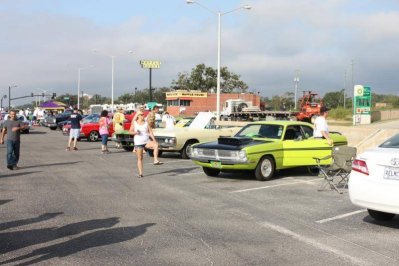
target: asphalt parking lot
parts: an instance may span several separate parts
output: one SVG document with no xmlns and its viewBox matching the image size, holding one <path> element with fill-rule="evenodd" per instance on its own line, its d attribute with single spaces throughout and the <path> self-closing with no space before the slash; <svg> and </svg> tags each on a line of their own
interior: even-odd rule
<svg viewBox="0 0 399 266">
<path fill-rule="evenodd" d="M 204 175 L 201 169 L 188 160 L 178 159 L 176 154 L 166 154 L 160 159 L 165 163 L 160 166 L 152 166 L 152 158 L 145 157 L 144 178 L 136 178 L 136 159 L 133 153 L 115 149 L 113 142 L 109 143 L 111 154 L 100 154 L 100 143 L 78 142 L 79 151 L 65 151 L 67 138 L 58 131 L 52 131 L 46 128 L 36 128 L 31 134 L 22 136 L 20 170 L 10 171 L 5 167 L 5 145 L 0 146 L 1 169 L 0 180 L 0 264 L 14 265 L 47 264 L 66 265 L 394 265 L 399 264 L 398 243 L 399 217 L 385 223 L 373 221 L 366 211 L 351 204 L 347 192 L 341 195 L 331 190 L 316 191 L 322 179 L 309 175 L 302 169 L 283 171 L 272 181 L 260 182 L 245 174 L 222 174 L 217 178 L 211 178 Z"/>
</svg>

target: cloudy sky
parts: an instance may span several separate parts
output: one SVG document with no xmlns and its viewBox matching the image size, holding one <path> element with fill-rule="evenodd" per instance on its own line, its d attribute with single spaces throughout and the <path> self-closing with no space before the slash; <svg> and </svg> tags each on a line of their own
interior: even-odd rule
<svg viewBox="0 0 399 266">
<path fill-rule="evenodd" d="M 7 94 L 9 85 L 19 85 L 12 89 L 12 98 L 46 90 L 58 93 L 77 93 L 78 68 L 92 67 L 81 70 L 81 89 L 90 94 L 97 93 L 111 97 L 111 56 L 115 56 L 115 96 L 138 89 L 149 88 L 149 72 L 139 66 L 140 59 L 153 59 L 162 61 L 161 69 L 153 70 L 153 87 L 169 86 L 179 72 L 190 72 L 199 62 L 216 68 L 217 50 L 217 16 L 196 4 L 187 5 L 185 0 L 83 0 L 0 0 L 0 95 Z M 226 0 L 199 0 L 198 2 L 214 11 L 227 12 L 246 4 L 252 5 L 251 11 L 242 9 L 222 16 L 222 65 L 240 76 L 249 86 L 251 91 L 260 91 L 262 96 L 269 96 L 295 90 L 293 81 L 296 70 L 300 71 L 299 91 L 312 90 L 322 93 L 343 89 L 345 82 L 345 72 L 348 94 L 352 92 L 352 61 L 354 84 L 370 85 L 375 93 L 399 94 L 399 61 L 397 57 L 399 46 L 399 2 L 395 0 L 252 0 L 245 1 Z M 16 100 L 17 104 L 32 100 Z"/>
</svg>

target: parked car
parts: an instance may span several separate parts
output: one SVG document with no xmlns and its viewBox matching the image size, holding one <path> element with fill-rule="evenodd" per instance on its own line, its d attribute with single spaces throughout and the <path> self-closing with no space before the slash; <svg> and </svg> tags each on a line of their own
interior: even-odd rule
<svg viewBox="0 0 399 266">
<path fill-rule="evenodd" d="M 55 115 L 48 115 L 43 119 L 42 124 L 43 126 L 47 126 L 48 127 L 52 130 L 56 130 L 58 127 L 58 123 L 60 122 L 69 120 L 70 116 L 72 112 L 71 110 L 66 110 L 65 112 Z"/>
<path fill-rule="evenodd" d="M 32 128 L 32 122 L 27 119 L 25 115 L 21 115 L 17 114 L 17 120 L 19 120 L 23 122 L 23 124 L 27 127 L 20 133 L 23 133 L 28 134 Z M 6 120 L 8 120 L 10 114 L 6 113 L 4 114 L 3 115 L 3 120 L 0 121 L 0 132 L 3 128 L 3 125 Z"/>
<path fill-rule="evenodd" d="M 159 150 L 161 153 L 166 152 L 179 152 L 182 159 L 189 159 L 191 151 L 191 145 L 201 142 L 207 142 L 215 140 L 220 136 L 232 136 L 242 128 L 240 127 L 223 127 L 215 125 L 214 122 L 215 118 L 213 113 L 209 112 L 200 112 L 191 123 L 188 127 L 178 128 L 180 127 L 175 127 L 172 129 L 165 129 L 161 128 L 154 131 L 154 135 L 160 147 Z M 152 156 L 153 151 L 149 149 L 148 151 L 150 156 Z"/>
<path fill-rule="evenodd" d="M 175 127 L 188 127 L 192 122 L 195 118 L 196 117 L 186 117 L 179 119 L 175 125 Z"/>
<path fill-rule="evenodd" d="M 97 141 L 101 139 L 101 137 L 99 133 L 99 123 L 100 115 L 98 114 L 93 114 L 83 118 L 81 127 L 79 140 L 82 139 L 87 139 L 87 141 L 93 142 Z M 64 125 L 62 130 L 64 135 L 69 135 L 71 124 L 67 123 L 68 124 Z M 112 122 L 109 129 L 110 135 L 111 137 L 114 132 Z M 125 129 L 129 129 L 130 125 L 130 123 L 125 123 L 124 127 Z"/>
<path fill-rule="evenodd" d="M 366 151 L 358 155 L 352 164 L 352 171 L 349 180 L 349 194 L 351 202 L 354 204 L 367 209 L 370 216 L 377 220 L 389 220 L 399 213 L 399 134 L 396 134 L 377 147 Z"/>
<path fill-rule="evenodd" d="M 332 154 L 332 148 L 325 139 L 317 139 L 313 138 L 313 126 L 309 123 L 293 121 L 266 121 L 264 122 L 254 122 L 245 126 L 233 137 L 220 137 L 217 141 L 197 144 L 192 147 L 191 159 L 198 165 L 202 166 L 204 173 L 209 176 L 217 176 L 220 172 L 227 171 L 239 171 L 244 170 L 253 172 L 258 180 L 264 181 L 272 179 L 276 170 L 284 169 L 302 166 L 314 167 L 316 164 L 314 157 L 324 157 Z M 330 132 L 330 136 L 333 140 L 335 145 L 347 145 L 347 138 L 340 134 Z M 327 165 L 331 163 L 331 159 L 326 159 L 321 163 Z"/>
</svg>

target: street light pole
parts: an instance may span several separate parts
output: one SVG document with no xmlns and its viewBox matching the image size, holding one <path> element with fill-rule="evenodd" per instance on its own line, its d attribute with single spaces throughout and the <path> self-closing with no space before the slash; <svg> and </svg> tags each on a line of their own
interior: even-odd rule
<svg viewBox="0 0 399 266">
<path fill-rule="evenodd" d="M 216 87 L 217 93 L 217 101 L 216 105 L 217 121 L 221 120 L 220 119 L 220 95 L 221 91 L 220 87 L 221 79 L 221 18 L 222 16 L 233 12 L 241 9 L 245 9 L 250 10 L 252 7 L 248 5 L 243 6 L 224 13 L 220 12 L 221 11 L 216 12 L 203 5 L 196 1 L 192 0 L 186 0 L 187 5 L 188 4 L 196 4 L 200 6 L 210 12 L 218 16 L 218 31 L 217 36 L 218 34 L 217 55 L 217 89 Z"/>
<path fill-rule="evenodd" d="M 11 88 L 16 87 L 18 86 L 16 85 L 11 85 L 13 86 L 9 86 L 8 101 L 8 111 L 10 111 L 11 107 Z"/>
<path fill-rule="evenodd" d="M 296 70 L 296 76 L 294 77 L 295 89 L 295 101 L 294 108 L 296 111 L 297 107 L 297 100 L 298 102 L 297 97 L 298 91 L 299 75 L 299 70 Z"/>
<path fill-rule="evenodd" d="M 111 64 L 112 62 L 111 69 L 111 112 L 114 112 L 114 74 L 115 56 L 113 55 L 111 55 L 101 52 L 100 53 L 111 58 Z M 95 49 L 92 51 L 96 53 L 99 52 L 97 49 Z M 128 51 L 129 55 L 130 54 L 134 52 L 131 50 Z"/>
<path fill-rule="evenodd" d="M 80 67 L 78 69 L 78 76 L 77 93 L 77 108 L 80 109 L 80 88 L 81 74 L 81 70 L 83 70 L 94 66 L 92 65 L 88 65 L 90 66 Z"/>
<path fill-rule="evenodd" d="M 115 56 L 111 56 L 112 63 L 111 78 L 111 84 L 112 82 L 111 87 L 111 113 L 115 112 L 114 111 L 114 62 Z"/>
</svg>

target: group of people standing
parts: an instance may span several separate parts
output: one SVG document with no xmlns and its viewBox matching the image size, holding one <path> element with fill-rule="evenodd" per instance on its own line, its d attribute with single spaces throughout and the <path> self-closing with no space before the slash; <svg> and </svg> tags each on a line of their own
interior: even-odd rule
<svg viewBox="0 0 399 266">
<path fill-rule="evenodd" d="M 159 165 L 164 164 L 158 160 L 159 145 L 154 136 L 153 131 L 159 110 L 158 107 L 154 107 L 152 111 L 148 115 L 146 121 L 144 118 L 144 108 L 139 109 L 132 120 L 131 126 L 129 130 L 129 134 L 134 135 L 134 151 L 137 157 L 137 162 L 138 172 L 137 177 L 142 178 L 143 176 L 143 157 L 144 149 L 152 149 L 154 157 L 153 165 Z M 107 110 L 103 110 L 100 115 L 99 124 L 99 133 L 101 137 L 101 150 L 102 154 L 110 153 L 107 144 L 110 134 L 109 128 L 112 122 L 115 132 L 119 132 L 124 130 L 124 126 L 125 116 L 122 109 L 118 109 L 114 115 L 111 123 Z M 71 124 L 71 129 L 67 149 L 67 151 L 74 150 L 78 150 L 76 143 L 80 133 L 81 123 L 82 117 L 76 108 L 70 118 Z M 116 148 L 120 148 L 120 144 L 118 143 Z"/>
</svg>

